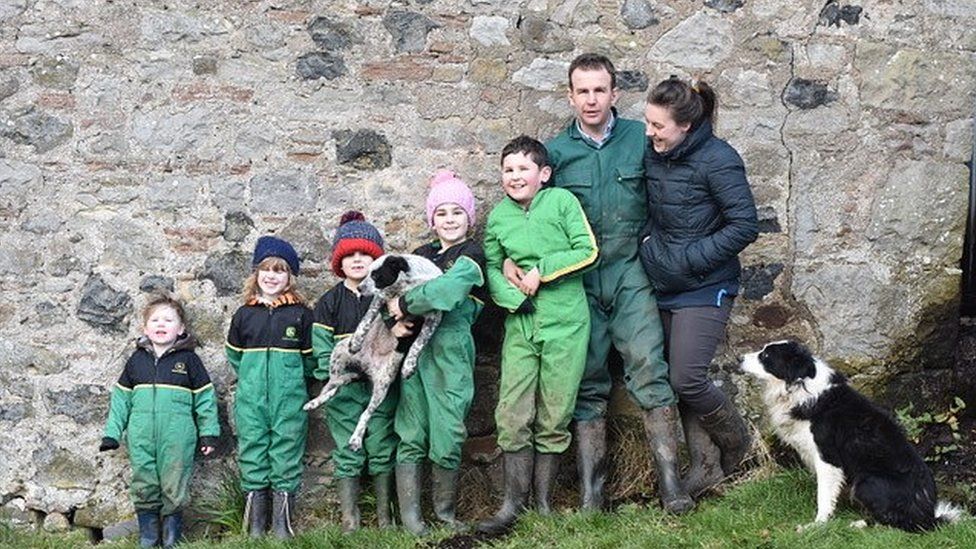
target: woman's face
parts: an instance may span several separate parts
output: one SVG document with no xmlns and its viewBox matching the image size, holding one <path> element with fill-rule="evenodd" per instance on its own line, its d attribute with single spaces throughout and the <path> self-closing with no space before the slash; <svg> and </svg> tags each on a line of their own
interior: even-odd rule
<svg viewBox="0 0 976 549">
<path fill-rule="evenodd" d="M 655 151 L 659 153 L 665 153 L 671 150 L 684 140 L 690 128 L 690 123 L 677 124 L 672 117 L 670 110 L 666 107 L 648 103 L 645 110 L 646 134 L 651 141 Z"/>
</svg>

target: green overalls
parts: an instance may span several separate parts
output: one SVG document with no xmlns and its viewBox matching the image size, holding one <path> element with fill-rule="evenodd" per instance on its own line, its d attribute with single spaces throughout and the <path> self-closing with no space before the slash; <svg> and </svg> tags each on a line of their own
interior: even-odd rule
<svg viewBox="0 0 976 549">
<path fill-rule="evenodd" d="M 542 188 L 527 209 L 505 196 L 488 217 L 484 243 L 487 262 L 490 294 L 496 303 L 511 313 L 506 318 L 496 422 L 498 427 L 498 444 L 504 452 L 516 452 L 528 447 L 540 453 L 558 454 L 564 452 L 572 439 L 568 430 L 584 365 L 590 322 L 581 272 L 597 260 L 598 252 L 596 240 L 578 200 L 565 189 Z M 505 279 L 502 268 L 504 258 L 510 258 L 525 272 L 538 267 L 542 282 L 535 297 L 529 298 Z"/>
<path fill-rule="evenodd" d="M 601 253 L 595 268 L 584 274 L 584 284 L 590 309 L 591 325 L 585 370 L 577 398 L 574 420 L 587 421 L 605 416 L 612 382 L 606 363 L 611 345 L 619 351 L 623 359 L 626 388 L 641 409 L 651 409 L 676 404 L 676 398 L 669 384 L 668 367 L 663 354 L 664 337 L 655 296 L 638 258 L 638 235 L 647 219 L 643 159 L 647 145 L 644 123 L 617 118 L 610 137 L 599 147 L 582 136 L 574 119 L 569 127 L 547 143 L 556 186 L 570 191 L 578 198 L 595 233 Z"/>
<path fill-rule="evenodd" d="M 191 337 L 184 337 L 157 359 L 148 338 L 144 337 L 138 341 L 138 348 L 127 362 L 117 383 L 112 389 L 109 415 L 103 435 L 120 442 L 125 431 L 132 469 L 131 498 L 137 511 L 157 511 L 164 516 L 171 515 L 185 507 L 189 500 L 188 486 L 192 471 L 198 436 L 212 438 L 208 443 L 212 445 L 219 434 L 215 391 L 207 372 L 193 349 L 195 342 Z"/>
<path fill-rule="evenodd" d="M 303 468 L 302 462 L 307 434 L 307 413 L 301 408 L 308 399 L 305 377 L 311 375 L 315 365 L 310 338 L 312 315 L 309 309 L 293 300 L 285 298 L 271 306 L 258 303 L 245 305 L 237 310 L 233 316 L 225 347 L 227 359 L 239 377 L 234 401 L 236 425 L 238 436 L 238 457 L 243 490 L 250 492 L 270 487 L 276 491 L 295 493 L 299 486 Z"/>
</svg>

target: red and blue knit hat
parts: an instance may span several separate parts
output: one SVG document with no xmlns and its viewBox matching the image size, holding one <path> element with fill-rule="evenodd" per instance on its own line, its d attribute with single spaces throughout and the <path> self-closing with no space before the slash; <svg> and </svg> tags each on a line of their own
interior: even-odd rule
<svg viewBox="0 0 976 549">
<path fill-rule="evenodd" d="M 358 251 L 371 256 L 375 259 L 384 254 L 384 241 L 378 230 L 372 225 L 365 221 L 364 215 L 358 211 L 351 210 L 343 214 L 333 241 L 331 266 L 334 273 L 341 278 L 345 277 L 341 265 L 343 258 Z"/>
</svg>

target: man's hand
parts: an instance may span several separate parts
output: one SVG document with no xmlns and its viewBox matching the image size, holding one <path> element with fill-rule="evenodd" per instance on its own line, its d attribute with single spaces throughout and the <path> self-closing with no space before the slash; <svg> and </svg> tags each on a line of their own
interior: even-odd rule
<svg viewBox="0 0 976 549">
<path fill-rule="evenodd" d="M 413 322 L 405 320 L 398 320 L 391 328 L 391 332 L 395 337 L 400 338 L 406 337 L 412 335 Z"/>
<path fill-rule="evenodd" d="M 527 296 L 534 296 L 537 292 L 539 286 L 541 282 L 541 276 L 537 268 L 533 268 L 521 278 L 518 288 Z"/>
<path fill-rule="evenodd" d="M 506 258 L 503 262 L 503 273 L 506 279 L 515 287 L 519 287 L 522 279 L 525 275 L 525 273 L 511 258 Z"/>
</svg>

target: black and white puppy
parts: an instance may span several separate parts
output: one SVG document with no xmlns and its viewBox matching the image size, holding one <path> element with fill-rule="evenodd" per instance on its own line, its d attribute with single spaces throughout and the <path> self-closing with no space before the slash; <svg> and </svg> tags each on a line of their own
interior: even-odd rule
<svg viewBox="0 0 976 549">
<path fill-rule="evenodd" d="M 349 448 L 360 450 L 369 419 L 385 397 L 390 386 L 400 372 L 405 379 L 414 373 L 420 352 L 429 341 L 441 320 L 441 312 L 435 312 L 425 316 L 422 327 L 410 347 L 405 358 L 398 348 L 398 340 L 379 316 L 389 299 L 398 298 L 411 289 L 439 276 L 442 272 L 434 263 L 423 257 L 410 254 L 388 254 L 376 259 L 369 267 L 366 278 L 361 282 L 358 289 L 361 294 L 374 296 L 370 306 L 353 334 L 336 345 L 331 356 L 329 380 L 318 396 L 304 405 L 302 409 L 309 411 L 319 407 L 333 397 L 342 385 L 364 378 L 369 379 L 372 385 L 371 398 L 349 440 Z"/>
<path fill-rule="evenodd" d="M 865 508 L 874 521 L 908 531 L 924 531 L 959 518 L 962 511 L 946 503 L 937 502 L 936 488 L 931 471 L 907 439 L 902 429 L 890 414 L 850 387 L 845 377 L 814 356 L 801 344 L 791 341 L 768 343 L 761 351 L 745 355 L 741 368 L 764 383 L 763 399 L 776 434 L 796 450 L 807 467 L 815 473 L 817 485 L 817 512 L 814 523 L 826 522 L 832 515 L 840 492 L 845 484 L 849 485 L 852 498 Z"/>
</svg>

